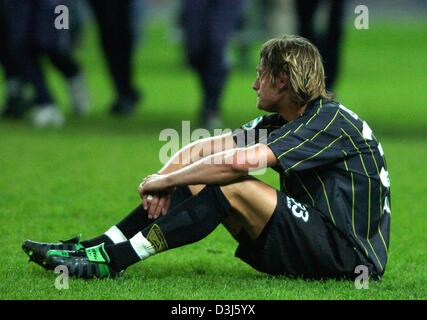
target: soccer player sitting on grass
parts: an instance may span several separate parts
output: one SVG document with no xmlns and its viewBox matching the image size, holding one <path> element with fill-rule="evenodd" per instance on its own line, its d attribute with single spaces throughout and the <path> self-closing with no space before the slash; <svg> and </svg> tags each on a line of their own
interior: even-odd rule
<svg viewBox="0 0 427 320">
<path fill-rule="evenodd" d="M 390 215 L 390 185 L 382 148 L 366 122 L 330 97 L 325 90 L 324 70 L 319 52 L 308 40 L 297 36 L 285 36 L 266 42 L 262 47 L 255 81 L 252 87 L 258 96 L 257 107 L 270 113 L 254 120 L 232 133 L 197 141 L 180 149 L 158 173 L 147 176 L 138 187 L 143 203 L 116 225 L 100 236 L 83 242 L 78 238 L 55 244 L 24 241 L 23 248 L 31 259 L 50 270 L 61 264 L 67 266 L 71 275 L 84 278 L 114 277 L 131 265 L 161 252 L 202 240 L 222 223 L 239 244 L 235 255 L 257 270 L 270 274 L 312 278 L 354 278 L 357 265 L 365 265 L 373 278 L 381 278 L 386 268 L 389 237 Z M 271 167 L 279 174 L 281 189 L 277 190 L 249 175 L 249 171 L 263 166 Z M 250 146 L 242 144 L 249 132 L 255 132 L 257 141 Z"/>
</svg>

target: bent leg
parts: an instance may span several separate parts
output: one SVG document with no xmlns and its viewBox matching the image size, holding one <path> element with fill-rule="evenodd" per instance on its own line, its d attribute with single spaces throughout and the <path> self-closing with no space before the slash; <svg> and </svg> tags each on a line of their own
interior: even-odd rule
<svg viewBox="0 0 427 320">
<path fill-rule="evenodd" d="M 277 196 L 276 189 L 252 177 L 248 176 L 237 181 L 221 187 L 220 188 L 224 195 L 230 203 L 232 209 L 228 216 L 223 223 L 226 228 L 234 237 L 243 229 L 250 235 L 251 239 L 255 240 L 259 236 L 274 212 L 277 204 Z M 192 193 L 195 194 L 199 193 L 204 187 L 203 185 L 189 186 Z"/>
<path fill-rule="evenodd" d="M 236 239 L 242 227 L 253 241 L 259 236 L 272 215 L 276 205 L 276 190 L 261 182 L 249 177 L 245 177 L 234 183 L 224 186 L 207 186 L 191 187 L 192 191 L 198 193 L 170 210 L 167 214 L 159 218 L 151 224 L 143 229 L 128 241 L 111 246 L 105 248 L 111 259 L 110 265 L 116 270 L 123 270 L 130 265 L 162 251 L 179 247 L 202 240 L 213 231 L 219 224 L 224 223 Z"/>
<path fill-rule="evenodd" d="M 104 233 L 98 236 L 81 242 L 84 247 L 89 247 L 104 243 L 108 245 L 115 244 L 126 241 L 131 238 L 140 231 L 154 222 L 156 220 L 148 218 L 148 212 L 144 209 L 141 203 L 119 222 L 110 228 Z M 172 209 L 192 196 L 192 194 L 186 186 L 176 187 L 176 190 L 172 193 L 171 198 L 170 209 Z"/>
</svg>

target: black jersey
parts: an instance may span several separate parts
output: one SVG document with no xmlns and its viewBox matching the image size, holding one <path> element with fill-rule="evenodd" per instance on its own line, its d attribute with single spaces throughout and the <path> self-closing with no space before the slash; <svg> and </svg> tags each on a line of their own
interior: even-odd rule
<svg viewBox="0 0 427 320">
<path fill-rule="evenodd" d="M 267 144 L 278 160 L 278 166 L 274 168 L 280 175 L 281 190 L 309 207 L 313 207 L 331 221 L 372 264 L 375 275 L 383 275 L 387 260 L 390 226 L 390 184 L 383 149 L 366 122 L 361 119 L 353 112 L 337 102 L 324 99 L 318 99 L 309 105 L 302 116 L 290 122 L 285 121 L 279 114 L 266 115 L 253 120 L 234 132 L 234 138 L 239 147 L 259 142 Z M 245 141 L 244 137 L 249 137 L 250 132 L 256 132 L 255 141 Z"/>
</svg>

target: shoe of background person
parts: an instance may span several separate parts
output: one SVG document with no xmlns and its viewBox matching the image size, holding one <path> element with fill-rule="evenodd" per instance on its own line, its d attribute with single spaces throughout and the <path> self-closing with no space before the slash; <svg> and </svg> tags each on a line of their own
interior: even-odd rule
<svg viewBox="0 0 427 320">
<path fill-rule="evenodd" d="M 80 235 L 68 240 L 62 240 L 58 243 L 50 243 L 36 242 L 31 240 L 27 240 L 22 244 L 22 248 L 29 257 L 29 262 L 34 262 L 46 269 L 49 270 L 53 269 L 52 266 L 48 265 L 46 260 L 47 256 L 47 252 L 50 250 L 61 250 L 76 251 L 84 248 L 80 243 L 80 239 L 81 235 Z"/>
<path fill-rule="evenodd" d="M 64 122 L 64 117 L 60 109 L 53 104 L 45 104 L 36 106 L 31 115 L 31 119 L 34 126 L 38 128 L 49 127 L 55 127 L 57 128 L 62 126 Z"/>
<path fill-rule="evenodd" d="M 135 112 L 137 105 L 141 98 L 141 97 L 138 93 L 134 92 L 130 94 L 125 96 L 121 96 L 115 101 L 110 110 L 110 114 L 114 115 L 115 116 L 125 116 L 133 114 Z"/>
<path fill-rule="evenodd" d="M 47 264 L 54 268 L 58 266 L 65 266 L 68 270 L 68 274 L 75 277 L 88 279 L 97 278 L 114 278 L 120 275 L 120 273 L 112 269 L 108 264 L 110 259 L 104 248 L 104 242 L 102 244 L 88 248 L 75 251 L 57 250 L 49 250 L 47 253 Z"/>
<path fill-rule="evenodd" d="M 200 120 L 200 126 L 212 132 L 215 129 L 223 129 L 224 124 L 218 112 L 209 110 L 203 110 L 202 113 Z"/>
<path fill-rule="evenodd" d="M 30 108 L 31 104 L 20 96 L 17 96 L 19 97 L 8 98 L 6 104 L 1 113 L 1 117 L 6 118 L 12 119 L 16 119 L 23 118 L 25 114 Z"/>
<path fill-rule="evenodd" d="M 76 116 L 81 116 L 86 115 L 88 111 L 90 106 L 90 100 L 88 90 L 85 79 L 82 74 L 79 74 L 69 79 L 68 86 L 69 84 L 69 90 L 70 100 L 73 111 Z"/>
<path fill-rule="evenodd" d="M 16 79 L 11 79 L 7 81 L 5 94 L 7 98 L 4 108 L 2 108 L 1 117 L 6 118 L 13 119 L 17 119 L 22 118 L 25 114 L 31 107 L 30 99 L 27 95 L 27 89 L 25 85 L 20 81 Z"/>
</svg>

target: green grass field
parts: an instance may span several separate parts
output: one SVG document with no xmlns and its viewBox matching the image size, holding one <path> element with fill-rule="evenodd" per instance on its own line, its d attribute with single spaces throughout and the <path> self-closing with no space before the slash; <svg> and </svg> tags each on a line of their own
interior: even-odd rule
<svg viewBox="0 0 427 320">
<path fill-rule="evenodd" d="M 49 73 L 49 80 L 68 115 L 68 121 L 62 130 L 35 130 L 26 122 L 0 122 L 0 299 L 427 299 L 427 216 L 425 211 L 427 190 L 427 127 L 426 110 L 427 96 L 426 23 L 415 22 L 402 25 L 392 23 L 372 24 L 369 30 L 355 31 L 349 24 L 342 50 L 342 73 L 336 90 L 340 101 L 366 119 L 382 143 L 387 158 L 392 186 L 392 218 L 389 260 L 384 278 L 379 282 L 370 282 L 368 290 L 356 290 L 353 281 L 307 281 L 268 276 L 255 271 L 233 256 L 236 243 L 222 226 L 207 238 L 196 244 L 163 253 L 130 268 L 117 280 L 87 281 L 71 278 L 69 291 L 54 288 L 55 274 L 46 272 L 34 264 L 29 264 L 20 247 L 24 239 L 47 241 L 67 238 L 81 232 L 87 238 L 105 231 L 138 203 L 137 186 L 143 177 L 159 169 L 158 150 L 162 145 L 158 138 L 161 130 L 168 127 L 180 128 L 182 120 L 196 120 L 200 96 L 195 76 L 182 65 L 183 58 L 178 45 L 170 42 L 162 25 L 151 25 L 147 30 L 144 45 L 138 52 L 135 64 L 138 85 L 145 90 L 146 98 L 133 119 L 112 119 L 107 114 L 106 106 L 112 98 L 110 82 L 105 77 L 105 63 L 100 59 L 95 32 L 88 32 L 78 53 L 86 70 L 94 106 L 89 116 L 81 120 L 73 119 L 69 110 L 64 82 L 54 70 Z M 224 99 L 224 116 L 228 127 L 233 128 L 256 116 L 258 112 L 254 106 L 255 96 L 250 87 L 255 71 L 233 71 Z M 262 179 L 277 186 L 277 177 L 270 172 Z M 253 49 L 252 61 L 254 70 L 257 62 L 257 43 Z"/>
</svg>

